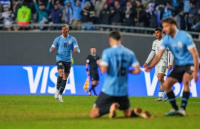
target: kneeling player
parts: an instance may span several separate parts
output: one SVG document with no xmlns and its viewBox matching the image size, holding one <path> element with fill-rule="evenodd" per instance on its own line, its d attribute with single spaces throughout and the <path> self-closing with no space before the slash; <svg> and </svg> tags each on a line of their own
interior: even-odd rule
<svg viewBox="0 0 200 129">
<path fill-rule="evenodd" d="M 91 91 L 93 91 L 95 96 L 97 96 L 95 89 L 95 88 L 99 83 L 99 75 L 97 61 L 100 59 L 98 55 L 96 55 L 96 49 L 95 47 L 91 47 L 90 52 L 91 54 L 87 57 L 86 62 L 86 70 L 88 77 L 90 74 L 91 82 L 92 80 L 92 84 L 91 88 L 86 92 L 90 95 L 91 95 Z"/>
<path fill-rule="evenodd" d="M 112 118 L 116 117 L 116 110 L 118 109 L 123 110 L 126 117 L 133 117 L 140 116 L 144 118 L 152 118 L 153 116 L 149 113 L 141 109 L 137 108 L 133 110 L 131 109 L 129 101 L 127 94 L 127 76 L 129 72 L 133 74 L 139 74 L 140 72 L 139 64 L 133 52 L 127 48 L 121 45 L 121 36 L 120 32 L 116 31 L 117 32 L 111 32 L 109 36 L 109 40 L 111 48 L 105 49 L 103 52 L 102 56 L 102 60 L 103 61 L 99 60 L 98 64 L 100 64 L 100 68 L 103 73 L 107 72 L 107 76 L 106 76 L 102 91 L 100 95 L 93 106 L 93 107 L 90 113 L 90 117 L 92 118 L 96 118 L 108 113 L 110 113 L 109 117 Z M 131 66 L 135 69 L 130 71 L 128 69 L 130 65 Z"/>
</svg>

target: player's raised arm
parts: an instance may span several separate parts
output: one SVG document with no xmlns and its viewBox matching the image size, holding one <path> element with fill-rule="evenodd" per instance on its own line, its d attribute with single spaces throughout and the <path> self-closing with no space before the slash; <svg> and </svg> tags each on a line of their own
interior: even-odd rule
<svg viewBox="0 0 200 129">
<path fill-rule="evenodd" d="M 173 66 L 174 58 L 173 53 L 172 55 L 171 51 L 168 51 L 168 69 L 171 70 Z"/>
<path fill-rule="evenodd" d="M 155 55 L 154 43 L 152 46 L 152 49 L 148 57 L 143 66 L 145 69 L 146 67 L 153 58 Z"/>
</svg>

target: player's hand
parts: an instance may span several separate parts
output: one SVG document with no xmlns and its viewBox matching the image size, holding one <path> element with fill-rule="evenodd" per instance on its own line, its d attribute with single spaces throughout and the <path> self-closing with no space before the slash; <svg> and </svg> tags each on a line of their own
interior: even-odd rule
<svg viewBox="0 0 200 129">
<path fill-rule="evenodd" d="M 143 67 L 146 68 L 148 64 L 146 62 L 145 64 L 144 62 Z"/>
<path fill-rule="evenodd" d="M 100 66 L 102 59 L 100 59 L 97 61 L 97 65 L 99 65 Z"/>
<path fill-rule="evenodd" d="M 169 64 L 168 69 L 171 70 L 173 66 L 171 64 L 170 66 Z"/>
<path fill-rule="evenodd" d="M 74 52 L 77 52 L 78 51 L 75 47 L 74 50 Z"/>
<path fill-rule="evenodd" d="M 148 72 L 150 72 L 152 68 L 153 67 L 146 67 L 145 71 Z"/>
<path fill-rule="evenodd" d="M 87 73 L 87 76 L 91 75 L 90 74 L 88 70 L 86 73 Z"/>
<path fill-rule="evenodd" d="M 199 78 L 198 74 L 199 73 L 194 71 L 192 74 L 193 77 L 196 83 L 198 80 L 198 76 Z"/>
</svg>

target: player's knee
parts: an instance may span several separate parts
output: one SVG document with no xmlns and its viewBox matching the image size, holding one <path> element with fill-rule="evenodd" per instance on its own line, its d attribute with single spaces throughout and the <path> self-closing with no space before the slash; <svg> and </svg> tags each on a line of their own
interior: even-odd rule
<svg viewBox="0 0 200 129">
<path fill-rule="evenodd" d="M 99 116 L 97 111 L 93 110 L 90 112 L 90 118 L 98 118 Z"/>
</svg>

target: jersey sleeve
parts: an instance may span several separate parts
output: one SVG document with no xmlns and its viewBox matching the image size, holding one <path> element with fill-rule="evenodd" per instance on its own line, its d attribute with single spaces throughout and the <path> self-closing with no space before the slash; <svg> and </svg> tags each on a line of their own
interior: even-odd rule
<svg viewBox="0 0 200 129">
<path fill-rule="evenodd" d="M 134 67 L 139 66 L 139 63 L 134 53 L 132 53 L 131 58 L 132 58 L 131 61 L 131 66 Z"/>
<path fill-rule="evenodd" d="M 102 54 L 102 60 L 100 65 L 103 66 L 109 66 L 109 56 L 107 55 L 109 55 L 105 49 Z"/>
<path fill-rule="evenodd" d="M 80 50 L 76 39 L 74 37 L 73 39 L 73 49 L 76 48 L 78 53 L 80 53 Z"/>
<path fill-rule="evenodd" d="M 58 45 L 58 39 L 60 38 L 56 38 L 53 43 L 52 46 L 52 47 L 56 47 L 57 49 Z"/>
<path fill-rule="evenodd" d="M 190 34 L 187 33 L 185 39 L 186 37 L 185 42 L 186 45 L 188 50 L 190 50 L 195 47 L 196 47 Z"/>
<path fill-rule="evenodd" d="M 169 44 L 168 39 L 168 35 L 167 35 L 163 37 L 162 43 L 160 47 L 160 50 L 163 50 L 167 48 L 168 46 L 168 42 Z"/>
<path fill-rule="evenodd" d="M 90 62 L 90 60 L 89 55 L 86 59 L 86 64 L 89 64 Z"/>
<path fill-rule="evenodd" d="M 155 49 L 154 45 L 155 46 L 153 41 L 152 48 L 152 49 L 146 61 L 145 61 L 147 64 L 152 60 L 155 55 Z"/>
</svg>

